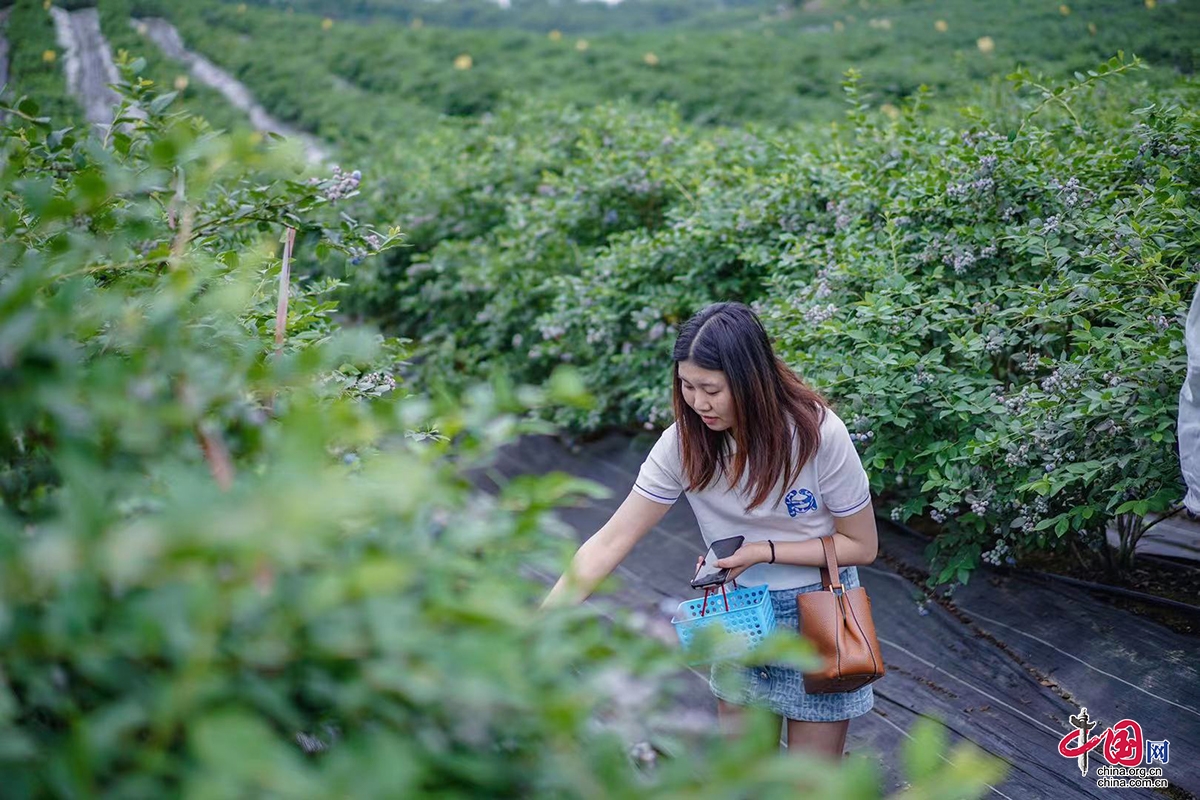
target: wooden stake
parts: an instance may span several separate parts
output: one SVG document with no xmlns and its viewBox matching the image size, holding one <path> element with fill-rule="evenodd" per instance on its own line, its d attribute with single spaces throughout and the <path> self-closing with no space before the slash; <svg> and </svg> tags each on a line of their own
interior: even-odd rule
<svg viewBox="0 0 1200 800">
<path fill-rule="evenodd" d="M 194 219 L 194 210 L 186 203 L 185 188 L 185 176 L 182 168 L 177 168 L 176 190 L 168 209 L 168 224 L 171 229 L 177 231 L 172 245 L 169 263 L 171 269 L 177 268 L 181 261 L 185 249 L 191 238 Z M 177 211 L 181 217 L 177 229 L 176 224 L 176 217 Z"/>
<path fill-rule="evenodd" d="M 280 355 L 285 337 L 288 307 L 288 301 L 290 277 L 290 263 L 294 246 L 296 231 L 288 226 L 286 235 L 281 267 L 275 336 L 275 352 L 277 357 Z"/>
</svg>

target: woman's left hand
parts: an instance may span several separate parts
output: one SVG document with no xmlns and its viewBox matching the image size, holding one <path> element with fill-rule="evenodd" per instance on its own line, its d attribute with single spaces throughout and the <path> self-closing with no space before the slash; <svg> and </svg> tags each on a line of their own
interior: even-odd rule
<svg viewBox="0 0 1200 800">
<path fill-rule="evenodd" d="M 723 569 L 728 567 L 731 571 L 726 581 L 733 581 L 743 572 L 753 565 L 769 561 L 769 552 L 764 555 L 763 551 L 768 549 L 766 542 L 752 542 L 745 544 L 729 557 L 717 561 L 716 566 Z"/>
</svg>

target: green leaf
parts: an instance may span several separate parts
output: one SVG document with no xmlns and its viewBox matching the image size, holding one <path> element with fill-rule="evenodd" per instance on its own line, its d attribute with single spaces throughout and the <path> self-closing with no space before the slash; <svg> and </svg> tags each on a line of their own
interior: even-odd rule
<svg viewBox="0 0 1200 800">
<path fill-rule="evenodd" d="M 937 721 L 926 717 L 918 717 L 910 729 L 910 735 L 903 747 L 903 753 L 906 770 L 906 777 L 910 782 L 917 783 L 928 780 L 938 772 L 942 765 L 942 757 L 948 741 L 948 737 L 945 727 Z"/>
<path fill-rule="evenodd" d="M 161 114 L 167 107 L 171 105 L 178 96 L 178 92 L 170 92 L 158 96 L 150 103 L 149 108 L 150 113 L 156 115 Z"/>
<path fill-rule="evenodd" d="M 547 385 L 547 390 L 551 400 L 580 408 L 590 408 L 594 406 L 595 398 L 588 390 L 579 371 L 572 367 L 561 365 L 556 367 Z"/>
</svg>

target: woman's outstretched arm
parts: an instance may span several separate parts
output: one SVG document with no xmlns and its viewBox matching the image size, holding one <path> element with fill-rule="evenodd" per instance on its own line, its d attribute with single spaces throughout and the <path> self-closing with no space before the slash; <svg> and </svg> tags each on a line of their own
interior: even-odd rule
<svg viewBox="0 0 1200 800">
<path fill-rule="evenodd" d="M 602 528 L 580 546 L 573 558 L 568 570 L 564 573 L 542 603 L 542 608 L 581 602 L 587 598 L 601 581 L 610 574 L 640 540 L 657 524 L 670 508 L 671 504 L 654 502 L 631 490 L 627 498 Z"/>
</svg>

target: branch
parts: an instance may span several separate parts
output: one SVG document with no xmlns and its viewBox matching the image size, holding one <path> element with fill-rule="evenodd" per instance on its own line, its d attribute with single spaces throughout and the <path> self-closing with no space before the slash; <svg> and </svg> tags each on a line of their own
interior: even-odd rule
<svg viewBox="0 0 1200 800">
<path fill-rule="evenodd" d="M 1175 516 L 1184 510 L 1185 506 L 1181 504 L 1167 513 L 1143 527 L 1139 537 L 1144 535 L 1149 529 L 1163 521 Z"/>
<path fill-rule="evenodd" d="M 194 432 L 201 446 L 205 459 L 216 482 L 223 491 L 231 490 L 235 474 L 233 462 L 228 449 L 219 433 L 213 430 L 209 426 L 197 423 L 194 427 Z"/>
<path fill-rule="evenodd" d="M 193 433 L 201 449 L 204 458 L 218 486 L 224 491 L 231 490 L 235 476 L 235 469 L 231 455 L 221 435 L 220 428 L 201 419 L 198 412 L 198 403 L 185 377 L 179 375 L 174 381 L 174 392 L 178 401 L 186 413 L 198 415 L 192 425 Z"/>
</svg>

